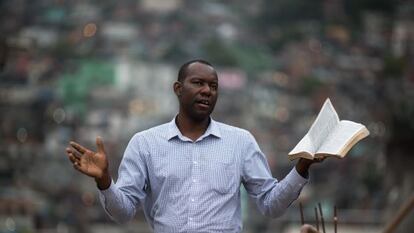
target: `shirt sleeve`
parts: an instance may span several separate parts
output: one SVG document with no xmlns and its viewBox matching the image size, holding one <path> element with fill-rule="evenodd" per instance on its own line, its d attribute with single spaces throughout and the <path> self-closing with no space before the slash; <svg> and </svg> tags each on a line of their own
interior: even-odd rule
<svg viewBox="0 0 414 233">
<path fill-rule="evenodd" d="M 252 135 L 251 134 L 246 150 L 246 154 L 243 161 L 242 182 L 250 196 L 254 199 L 261 213 L 266 216 L 275 217 L 281 216 L 291 204 L 295 200 L 297 199 L 302 189 L 308 181 L 308 180 L 304 178 L 293 168 L 283 180 L 279 181 L 272 177 L 268 163 Z"/>
<path fill-rule="evenodd" d="M 98 191 L 100 201 L 105 211 L 111 219 L 119 223 L 127 222 L 133 218 L 137 210 L 146 196 L 147 172 L 143 157 L 144 156 L 138 145 L 138 138 L 136 134 L 130 141 L 126 149 L 118 171 L 118 179 L 116 183 L 112 181 L 108 189 Z"/>
</svg>

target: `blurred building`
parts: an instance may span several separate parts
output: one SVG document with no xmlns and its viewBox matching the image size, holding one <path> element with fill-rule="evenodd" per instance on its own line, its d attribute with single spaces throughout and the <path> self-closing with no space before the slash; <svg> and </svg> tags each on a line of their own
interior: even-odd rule
<svg viewBox="0 0 414 233">
<path fill-rule="evenodd" d="M 109 220 L 97 200 L 95 184 L 72 169 L 64 153 L 68 140 L 76 140 L 94 149 L 94 137 L 102 135 L 111 160 L 111 172 L 115 175 L 126 144 L 134 133 L 171 120 L 178 111 L 172 88 L 179 64 L 190 59 L 202 57 L 212 62 L 220 73 L 220 97 L 213 117 L 217 120 L 244 128 L 252 132 L 266 156 L 275 177 L 282 179 L 295 163 L 287 160 L 287 154 L 307 131 L 326 97 L 330 97 L 341 118 L 365 123 L 372 135 L 359 144 L 342 161 L 328 160 L 313 169 L 309 183 L 299 199 L 305 206 L 305 219 L 314 219 L 313 207 L 321 201 L 328 217 L 335 204 L 340 211 L 342 232 L 379 231 L 413 192 L 412 149 L 414 105 L 413 26 L 414 5 L 408 1 L 378 1 L 350 1 L 332 0 L 311 2 L 295 1 L 222 1 L 200 2 L 187 0 L 161 1 L 78 1 L 21 0 L 0 1 L 0 232 L 150 232 L 142 213 L 130 224 L 119 226 Z M 272 220 L 262 217 L 244 195 L 245 232 L 294 232 L 300 221 L 296 202 L 282 218 Z M 413 213 L 401 225 L 396 232 L 409 232 L 413 227 Z"/>
</svg>

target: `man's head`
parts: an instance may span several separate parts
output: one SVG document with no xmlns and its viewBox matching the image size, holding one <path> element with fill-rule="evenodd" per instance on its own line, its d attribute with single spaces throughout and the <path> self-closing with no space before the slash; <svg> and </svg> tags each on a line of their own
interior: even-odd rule
<svg viewBox="0 0 414 233">
<path fill-rule="evenodd" d="M 178 98 L 180 106 L 180 113 L 190 118 L 195 121 L 202 121 L 209 117 L 214 109 L 218 95 L 218 79 L 217 74 L 211 64 L 203 60 L 193 60 L 183 64 L 180 68 L 177 80 L 174 84 L 174 91 Z"/>
</svg>

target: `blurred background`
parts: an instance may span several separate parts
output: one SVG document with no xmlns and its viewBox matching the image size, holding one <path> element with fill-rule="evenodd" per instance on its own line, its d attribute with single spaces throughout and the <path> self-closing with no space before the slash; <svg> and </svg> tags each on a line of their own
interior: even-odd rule
<svg viewBox="0 0 414 233">
<path fill-rule="evenodd" d="M 333 209 L 337 206 L 339 219 L 338 232 L 381 232 L 413 193 L 414 163 L 414 7 L 413 1 L 369 0 L 283 0 L 229 1 L 153 0 L 35 0 L 1 0 L 0 5 L 0 232 L 114 233 L 151 232 L 141 212 L 128 225 L 117 225 L 110 221 L 99 204 L 94 181 L 74 171 L 64 152 L 70 139 L 95 149 L 95 136 L 102 135 L 110 160 L 110 169 L 115 178 L 126 145 L 134 133 L 171 120 L 177 112 L 177 104 L 171 88 L 179 66 L 185 61 L 196 58 L 205 58 L 218 69 L 220 82 L 220 96 L 213 118 L 248 130 L 253 133 L 269 162 L 274 176 L 281 180 L 295 164 L 287 159 L 287 154 L 307 131 L 326 97 L 330 97 L 341 119 L 348 119 L 365 124 L 372 134 L 356 145 L 343 160 L 329 159 L 312 168 L 310 181 L 299 198 L 304 208 L 305 222 L 313 224 L 315 206 L 321 202 L 327 227 L 331 229 Z M 242 200 L 245 233 L 299 232 L 300 218 L 298 202 L 294 202 L 283 217 L 276 219 L 262 217 L 243 191 Z M 398 225 L 397 232 L 414 232 L 414 215 L 413 211 Z"/>
</svg>

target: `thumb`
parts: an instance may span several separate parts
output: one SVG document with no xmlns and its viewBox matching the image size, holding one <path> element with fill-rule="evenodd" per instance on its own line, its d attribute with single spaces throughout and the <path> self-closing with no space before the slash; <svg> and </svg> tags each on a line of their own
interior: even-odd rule
<svg viewBox="0 0 414 233">
<path fill-rule="evenodd" d="M 96 143 L 98 152 L 99 153 L 107 154 L 105 152 L 103 141 L 101 137 L 99 135 L 96 139 Z"/>
</svg>

